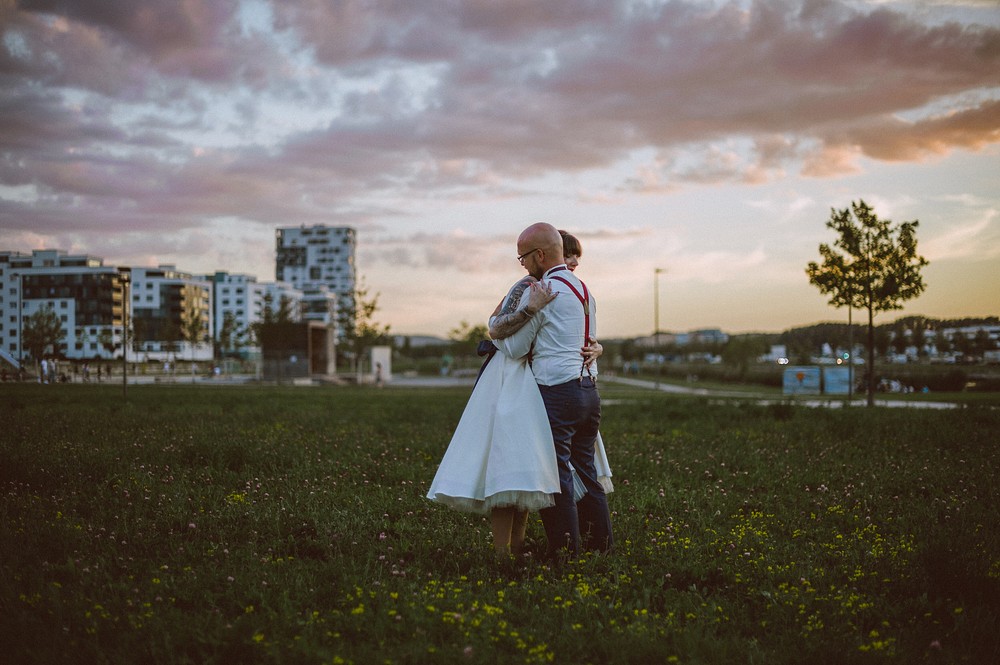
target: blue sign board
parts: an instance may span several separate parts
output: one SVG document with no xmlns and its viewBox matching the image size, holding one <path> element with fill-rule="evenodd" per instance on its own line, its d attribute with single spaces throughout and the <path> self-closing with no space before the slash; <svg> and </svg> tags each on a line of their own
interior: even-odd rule
<svg viewBox="0 0 1000 665">
<path fill-rule="evenodd" d="M 794 367 L 790 366 L 785 368 L 783 376 L 783 394 L 788 395 L 819 395 L 821 391 L 821 374 L 819 366 L 804 366 Z"/>
<path fill-rule="evenodd" d="M 824 367 L 823 371 L 824 393 L 830 395 L 847 395 L 850 393 L 851 375 L 850 367 L 845 365 L 841 366 L 832 366 Z"/>
</svg>

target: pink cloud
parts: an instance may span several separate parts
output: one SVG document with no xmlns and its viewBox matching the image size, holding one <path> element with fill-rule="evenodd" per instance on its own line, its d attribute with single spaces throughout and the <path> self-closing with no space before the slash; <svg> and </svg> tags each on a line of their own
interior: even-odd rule
<svg viewBox="0 0 1000 665">
<path fill-rule="evenodd" d="M 195 227 L 212 217 L 229 216 L 255 223 L 366 223 L 407 213 L 377 198 L 531 196 L 527 183 L 534 177 L 611 167 L 641 148 L 661 155 L 611 194 L 668 192 L 687 183 L 762 183 L 794 172 L 822 178 L 852 172 L 860 155 L 884 161 L 917 160 L 955 150 L 979 150 L 1000 141 L 1000 105 L 993 92 L 1000 84 L 1000 29 L 984 25 L 926 24 L 913 15 L 888 9 L 860 10 L 838 3 L 759 2 L 722 4 L 717 10 L 698 3 L 531 2 L 337 2 L 294 0 L 270 3 L 274 25 L 262 32 L 240 30 L 236 0 L 24 2 L 1 9 L 7 38 L 0 52 L 0 184 L 35 187 L 39 200 L 0 203 L 3 227 L 39 230 Z M 280 130 L 283 119 L 266 113 L 272 101 L 317 116 L 337 104 L 338 112 L 301 130 L 276 131 L 273 146 L 256 136 L 261 127 Z M 965 93 L 983 102 L 916 121 L 902 121 L 899 116 Z M 232 134 L 231 144 L 207 145 L 218 130 Z M 356 84 L 350 94 L 335 88 L 344 78 Z M 728 148 L 729 141 L 750 147 L 741 151 Z"/>
</svg>

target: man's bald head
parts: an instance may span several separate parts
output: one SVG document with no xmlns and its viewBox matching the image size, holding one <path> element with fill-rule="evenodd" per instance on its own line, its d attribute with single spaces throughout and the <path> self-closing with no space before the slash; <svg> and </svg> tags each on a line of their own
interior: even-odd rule
<svg viewBox="0 0 1000 665">
<path fill-rule="evenodd" d="M 542 222 L 538 222 L 527 227 L 520 235 L 517 242 L 517 250 L 519 255 L 524 257 L 522 263 L 532 276 L 539 278 L 548 270 L 564 262 L 562 237 L 559 232 L 553 225 Z"/>
</svg>

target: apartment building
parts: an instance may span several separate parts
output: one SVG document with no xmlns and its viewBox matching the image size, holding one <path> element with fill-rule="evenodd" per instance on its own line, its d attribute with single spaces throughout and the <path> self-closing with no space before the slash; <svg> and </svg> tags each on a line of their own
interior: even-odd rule
<svg viewBox="0 0 1000 665">
<path fill-rule="evenodd" d="M 64 335 L 58 349 L 48 348 L 42 353 L 83 360 L 121 358 L 125 316 L 124 306 L 129 269 L 104 265 L 103 259 L 87 255 L 73 255 L 61 250 L 34 250 L 31 254 L 0 250 L 0 350 L 7 361 L 15 365 L 30 354 L 21 344 L 25 322 L 40 309 L 49 308 L 58 316 Z"/>
<path fill-rule="evenodd" d="M 236 352 L 243 348 L 256 350 L 256 342 L 253 337 L 253 325 L 263 320 L 265 308 L 269 307 L 275 315 L 284 302 L 291 321 L 302 321 L 303 292 L 287 282 L 258 282 L 256 276 L 218 271 L 209 278 L 213 286 L 213 323 L 216 342 L 220 344 L 224 353 Z"/>
<path fill-rule="evenodd" d="M 135 342 L 134 347 L 137 360 L 191 360 L 195 361 L 212 360 L 214 353 L 212 341 L 214 332 L 212 312 L 212 283 L 209 279 L 179 270 L 174 265 L 162 265 L 156 268 L 144 267 L 132 268 L 131 307 L 130 315 Z"/>
<path fill-rule="evenodd" d="M 278 228 L 276 232 L 276 280 L 288 282 L 305 293 L 308 304 L 306 319 L 337 321 L 337 312 L 353 312 L 356 287 L 356 275 L 355 258 L 357 242 L 356 230 L 352 228 L 316 225 Z M 326 303 L 328 299 L 327 291 L 336 297 L 336 311 L 331 313 Z"/>
<path fill-rule="evenodd" d="M 303 289 L 289 281 L 259 282 L 255 276 L 219 271 L 211 275 L 197 275 L 177 269 L 174 265 L 129 268 L 104 265 L 103 259 L 87 255 L 71 255 L 62 250 L 0 251 L 0 361 L 16 367 L 31 354 L 21 345 L 25 320 L 43 307 L 51 307 L 63 325 L 64 337 L 58 349 L 48 349 L 45 353 L 76 360 L 121 359 L 126 321 L 130 332 L 126 358 L 131 361 L 201 361 L 213 359 L 228 317 L 229 353 L 242 347 L 256 352 L 252 325 L 263 320 L 266 307 L 275 315 L 282 306 L 291 322 L 319 322 L 327 329 L 336 331 L 338 304 L 344 291 L 333 288 L 331 283 L 353 295 L 354 230 L 323 228 L 295 229 L 305 234 L 289 240 L 290 254 L 305 262 L 306 270 L 288 269 L 288 273 L 307 286 Z M 308 262 L 315 261 L 319 272 L 309 270 Z M 305 279 L 317 276 L 327 281 L 311 282 Z M 342 257 L 335 265 L 331 257 Z"/>
</svg>

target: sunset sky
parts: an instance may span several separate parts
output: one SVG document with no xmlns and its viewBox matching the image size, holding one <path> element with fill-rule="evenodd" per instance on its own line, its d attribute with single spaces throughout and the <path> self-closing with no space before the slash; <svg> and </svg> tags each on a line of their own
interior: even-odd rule
<svg viewBox="0 0 1000 665">
<path fill-rule="evenodd" d="M 108 265 L 172 265 L 195 274 L 226 270 L 273 281 L 275 228 L 317 223 L 358 228 L 358 274 L 380 298 L 377 319 L 398 334 L 446 335 L 461 322 L 482 323 L 522 270 L 514 257 L 517 234 L 539 219 L 578 234 L 585 249 L 579 274 L 599 299 L 599 338 L 642 335 L 653 331 L 654 270 L 660 268 L 660 329 L 678 331 L 717 326 L 729 332 L 768 331 L 848 318 L 807 282 L 805 267 L 834 236 L 825 226 L 831 212 L 861 198 L 894 223 L 919 219 L 918 252 L 928 259 L 925 294 L 877 322 L 917 313 L 939 318 L 1000 315 L 1000 4 L 996 0 L 844 1 L 472 0 L 0 0 L 0 251 L 54 248 L 103 257 Z"/>
</svg>

